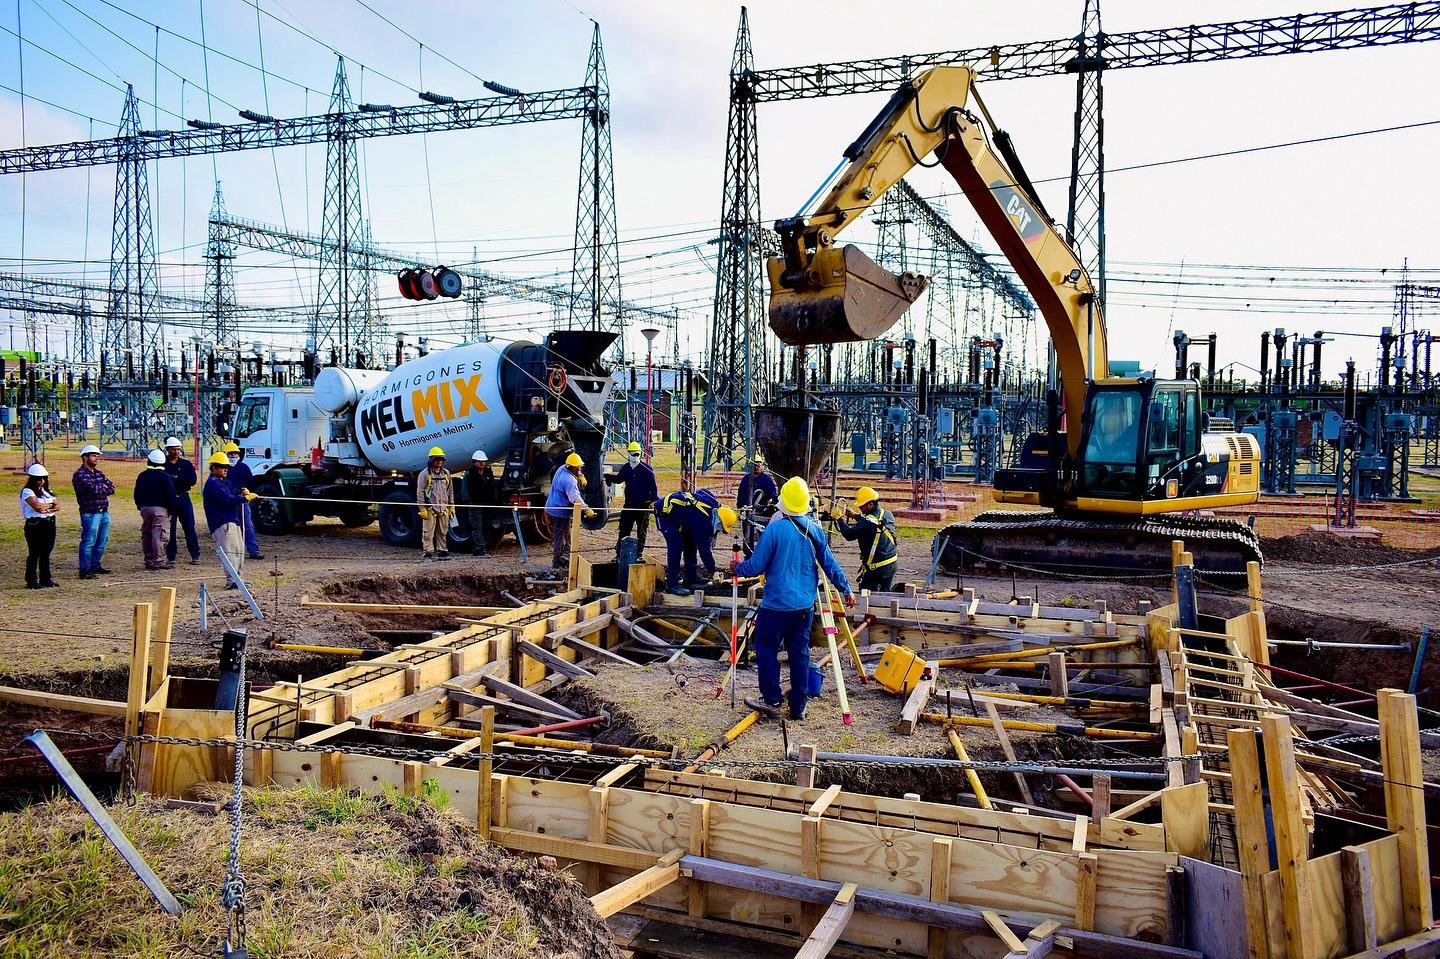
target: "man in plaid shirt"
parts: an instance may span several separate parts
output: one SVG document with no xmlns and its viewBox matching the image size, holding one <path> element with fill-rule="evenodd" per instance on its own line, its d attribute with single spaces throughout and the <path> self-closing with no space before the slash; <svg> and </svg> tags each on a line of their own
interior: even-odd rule
<svg viewBox="0 0 1440 959">
<path fill-rule="evenodd" d="M 81 523 L 81 537 L 79 546 L 78 565 L 80 579 L 93 579 L 99 574 L 108 574 L 112 571 L 102 566 L 102 560 L 108 541 L 110 525 L 109 497 L 117 491 L 114 484 L 97 466 L 101 451 L 95 445 L 87 445 L 81 451 L 81 465 L 71 476 Z"/>
</svg>

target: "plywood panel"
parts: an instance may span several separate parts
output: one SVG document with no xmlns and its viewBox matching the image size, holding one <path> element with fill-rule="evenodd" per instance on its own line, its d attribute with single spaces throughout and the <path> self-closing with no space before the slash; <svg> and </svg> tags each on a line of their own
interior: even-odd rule
<svg viewBox="0 0 1440 959">
<path fill-rule="evenodd" d="M 590 787 L 584 784 L 564 783 L 531 778 L 511 777 L 509 784 L 509 826 L 517 829 L 583 840 L 587 837 L 589 793 Z"/>
<path fill-rule="evenodd" d="M 710 852 L 712 857 L 741 864 L 761 866 L 797 875 L 803 872 L 800 852 L 801 816 L 741 806 L 715 804 L 711 810 Z"/>
<path fill-rule="evenodd" d="M 614 844 L 661 853 L 688 846 L 691 812 L 689 799 L 636 790 L 620 789 L 611 787 L 609 791 L 607 842 Z"/>
</svg>

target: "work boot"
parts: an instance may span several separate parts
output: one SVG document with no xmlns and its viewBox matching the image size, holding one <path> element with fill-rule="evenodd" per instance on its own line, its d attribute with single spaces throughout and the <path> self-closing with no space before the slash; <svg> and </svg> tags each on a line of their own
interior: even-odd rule
<svg viewBox="0 0 1440 959">
<path fill-rule="evenodd" d="M 743 701 L 745 705 L 758 712 L 764 717 L 769 719 L 776 720 L 780 719 L 780 709 L 783 704 L 768 704 L 757 698 L 746 697 Z"/>
<path fill-rule="evenodd" d="M 81 580 L 91 580 L 96 578 L 96 574 L 92 572 L 88 572 L 82 571 L 77 574 L 77 578 Z"/>
<path fill-rule="evenodd" d="M 421 560 L 422 563 L 427 562 L 433 562 L 434 558 L 433 554 L 427 552 L 422 555 Z"/>
<path fill-rule="evenodd" d="M 665 591 L 667 594 L 678 597 L 688 598 L 692 595 L 690 590 L 679 587 L 668 587 Z"/>
<path fill-rule="evenodd" d="M 102 566 L 97 567 L 94 572 L 97 574 L 110 575 L 113 571 Z"/>
<path fill-rule="evenodd" d="M 448 551 L 444 551 L 439 553 L 436 557 L 437 561 L 448 561 L 452 558 Z"/>
<path fill-rule="evenodd" d="M 248 559 L 257 560 L 264 560 L 264 554 L 258 552 L 246 554 Z"/>
</svg>

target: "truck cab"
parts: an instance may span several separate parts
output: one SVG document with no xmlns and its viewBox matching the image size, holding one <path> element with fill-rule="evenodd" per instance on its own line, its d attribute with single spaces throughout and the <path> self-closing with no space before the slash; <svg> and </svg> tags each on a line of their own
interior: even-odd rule
<svg viewBox="0 0 1440 959">
<path fill-rule="evenodd" d="M 330 417 L 315 404 L 313 388 L 252 387 L 244 393 L 233 414 L 230 438 L 245 450 L 246 462 L 258 478 L 281 466 L 308 464 L 311 449 L 323 442 L 327 434 Z"/>
</svg>

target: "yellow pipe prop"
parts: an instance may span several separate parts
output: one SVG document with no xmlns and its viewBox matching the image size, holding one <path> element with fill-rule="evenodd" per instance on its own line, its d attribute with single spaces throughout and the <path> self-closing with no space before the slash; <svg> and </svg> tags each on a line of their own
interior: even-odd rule
<svg viewBox="0 0 1440 959">
<path fill-rule="evenodd" d="M 332 655 L 357 657 L 369 652 L 378 652 L 378 650 L 370 650 L 352 647 L 336 647 L 289 643 L 277 643 L 271 648 L 277 650 L 292 651 Z"/>
<path fill-rule="evenodd" d="M 972 768 L 966 768 L 965 773 L 968 782 L 981 808 L 988 809 L 994 808 L 979 778 L 977 771 Z M 963 762 L 971 761 L 963 742 L 954 728 L 950 728 L 946 730 L 957 759 Z"/>
</svg>

